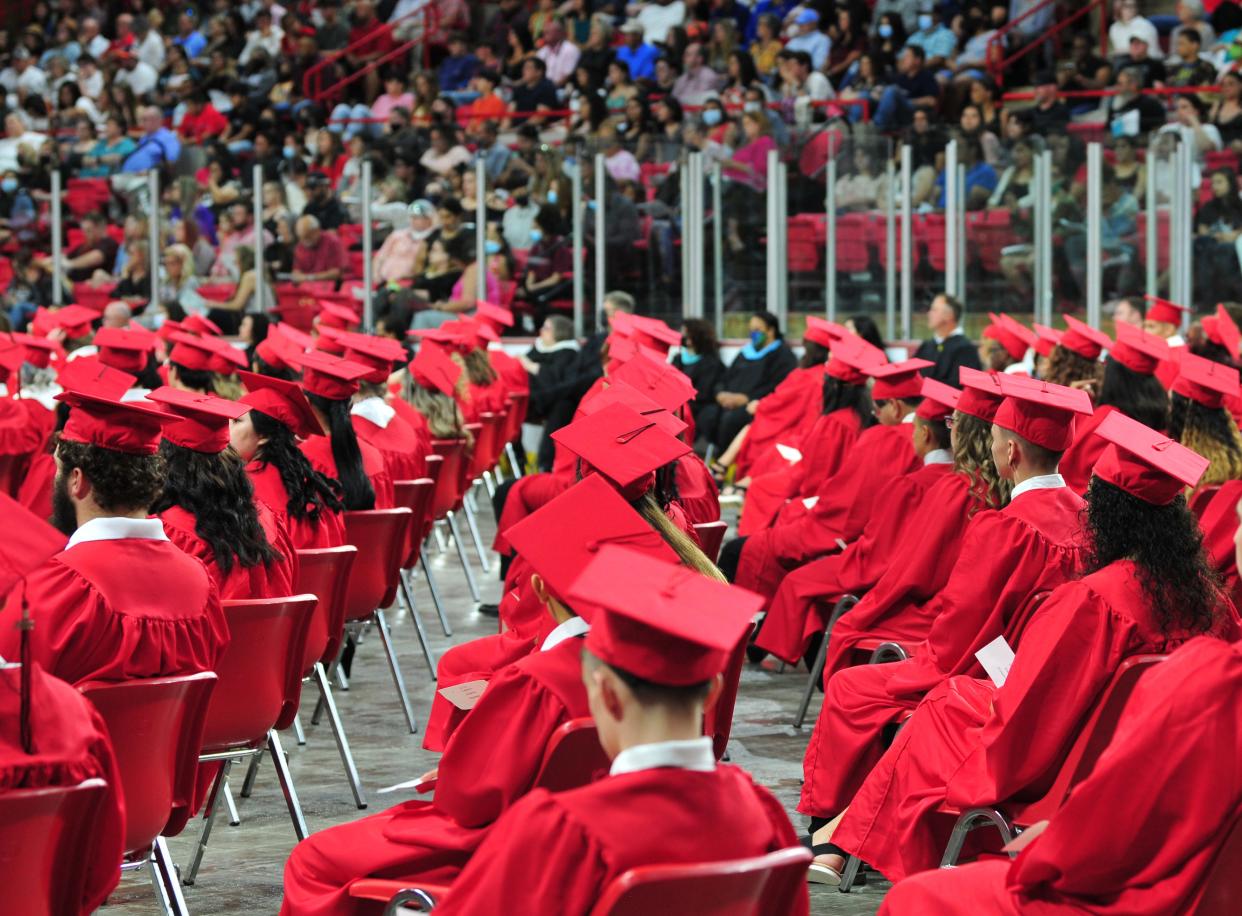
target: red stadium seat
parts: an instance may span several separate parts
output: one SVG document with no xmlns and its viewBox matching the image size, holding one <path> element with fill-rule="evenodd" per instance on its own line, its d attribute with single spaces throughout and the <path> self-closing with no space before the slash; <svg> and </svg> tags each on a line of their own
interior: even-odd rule
<svg viewBox="0 0 1242 916">
<path fill-rule="evenodd" d="M 450 530 L 468 587 L 475 602 L 480 601 L 480 593 L 465 550 L 465 544 L 461 537 L 456 518 L 464 492 L 462 485 L 468 457 L 465 453 L 465 442 L 461 439 L 437 439 L 432 442 L 433 452 L 444 458 L 437 481 L 432 507 L 432 516 L 436 522 L 444 521 Z"/>
<path fill-rule="evenodd" d="M 717 562 L 724 537 L 728 528 L 728 523 L 723 521 L 694 524 L 695 531 L 698 536 L 703 552 L 713 563 Z"/>
<path fill-rule="evenodd" d="M 320 310 L 319 297 L 294 284 L 277 284 L 275 288 L 277 303 L 273 310 L 281 320 L 300 330 L 308 332 L 312 329 L 314 319 Z"/>
<path fill-rule="evenodd" d="M 553 792 L 565 791 L 585 785 L 607 774 L 610 762 L 601 745 L 594 721 L 588 717 L 567 721 L 555 730 L 547 745 L 535 786 Z"/>
<path fill-rule="evenodd" d="M 409 572 L 421 558 L 424 521 L 429 511 L 436 482 L 428 477 L 416 480 L 394 481 L 394 497 L 396 506 L 411 509 L 411 521 L 407 528 L 406 543 L 400 563 L 398 582 L 401 597 L 409 612 L 416 629 L 427 665 L 432 678 L 436 678 L 436 665 L 430 650 L 429 639 L 417 611 L 413 596 L 413 588 L 409 578 Z"/>
</svg>

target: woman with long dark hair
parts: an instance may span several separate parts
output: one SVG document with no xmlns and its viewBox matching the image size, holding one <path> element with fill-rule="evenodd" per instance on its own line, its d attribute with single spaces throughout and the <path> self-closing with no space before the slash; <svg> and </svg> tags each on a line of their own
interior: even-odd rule
<svg viewBox="0 0 1242 916">
<path fill-rule="evenodd" d="M 302 390 L 295 382 L 244 372 L 240 376 L 247 392 L 238 403 L 250 408 L 231 423 L 230 443 L 243 460 L 257 499 L 267 505 L 284 523 L 295 549 L 308 549 L 339 546 L 344 543 L 343 506 L 339 485 L 314 468 L 298 446 L 298 440 L 322 437 L 323 431 Z"/>
<path fill-rule="evenodd" d="M 1099 371 L 1099 355 L 1113 343 L 1107 335 L 1068 315 L 1066 319 L 1067 329 L 1062 335 L 1049 360 L 1049 367 L 1046 381 L 1072 388 L 1076 383 L 1097 381 Z"/>
<path fill-rule="evenodd" d="M 393 482 L 380 452 L 371 446 L 359 441 L 352 424 L 349 407 L 351 399 L 359 390 L 358 380 L 370 373 L 366 366 L 314 350 L 299 357 L 303 371 L 302 387 L 316 417 L 327 434 L 310 438 L 299 444 L 314 468 L 340 484 L 344 509 L 348 511 L 392 508 L 394 504 Z"/>
<path fill-rule="evenodd" d="M 165 387 L 149 393 L 147 397 L 180 418 L 165 425 L 160 451 L 168 471 L 163 491 L 150 510 L 161 518 L 167 536 L 185 552 L 202 560 L 223 599 L 250 599 L 292 595 L 297 557 L 287 532 L 269 507 L 257 501 L 242 458 L 230 447 L 229 422 L 248 411 L 244 405 L 211 396 L 197 395 Z"/>
<path fill-rule="evenodd" d="M 1096 432 L 1110 443 L 1097 464 L 1086 496 L 1087 574 L 1055 589 L 1028 619 L 1014 622 L 1016 655 L 1002 687 L 973 677 L 955 677 L 935 692 L 935 702 L 922 702 L 846 809 L 816 841 L 830 840 L 841 852 L 857 855 L 893 881 L 937 864 L 948 840 L 948 823 L 937 821 L 939 807 L 947 800 L 958 806 L 1008 800 L 1044 788 L 1102 692 L 1125 659 L 1142 654 L 1166 654 L 1198 634 L 1236 640 L 1239 632 L 1237 614 L 1225 599 L 1204 554 L 1201 535 L 1182 492 L 1197 485 L 1207 460 L 1118 412 L 1106 418 Z"/>
</svg>

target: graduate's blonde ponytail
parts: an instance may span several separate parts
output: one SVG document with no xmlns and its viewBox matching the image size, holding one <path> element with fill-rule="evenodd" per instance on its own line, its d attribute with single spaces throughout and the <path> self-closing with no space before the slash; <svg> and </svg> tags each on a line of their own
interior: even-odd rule
<svg viewBox="0 0 1242 916">
<path fill-rule="evenodd" d="M 689 536 L 675 525 L 660 506 L 650 489 L 640 497 L 634 506 L 637 511 L 668 544 L 678 556 L 682 564 L 708 578 L 727 584 L 726 577 L 692 540 Z"/>
</svg>

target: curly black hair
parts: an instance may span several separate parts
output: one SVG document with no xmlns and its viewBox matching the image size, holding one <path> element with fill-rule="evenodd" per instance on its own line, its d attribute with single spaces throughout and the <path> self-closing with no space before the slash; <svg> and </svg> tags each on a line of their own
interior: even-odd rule
<svg viewBox="0 0 1242 916">
<path fill-rule="evenodd" d="M 831 376 L 825 375 L 822 388 L 823 404 L 822 413 L 826 415 L 841 409 L 851 409 L 859 416 L 861 430 L 876 424 L 871 397 L 866 387 L 862 385 L 853 385 Z"/>
<path fill-rule="evenodd" d="M 1084 571 L 1089 574 L 1121 560 L 1131 560 L 1137 565 L 1139 582 L 1154 611 L 1163 632 L 1170 636 L 1211 632 L 1217 622 L 1221 594 L 1219 581 L 1204 553 L 1201 530 L 1181 493 L 1170 504 L 1157 507 L 1097 477 L 1092 478 L 1086 495 L 1085 522 L 1089 545 Z"/>
<path fill-rule="evenodd" d="M 351 511 L 375 509 L 375 493 L 373 485 L 365 470 L 361 450 L 351 420 L 348 401 L 331 399 L 307 391 L 307 399 L 326 418 L 333 456 L 338 474 L 337 479 L 342 487 L 344 507 Z"/>
<path fill-rule="evenodd" d="M 1110 356 L 1105 362 L 1101 384 L 1096 401 L 1097 406 L 1109 405 L 1146 426 L 1159 431 L 1165 429 L 1168 418 L 1168 399 L 1164 387 L 1155 376 L 1134 372 Z"/>
<path fill-rule="evenodd" d="M 286 511 L 290 518 L 318 523 L 324 507 L 333 512 L 344 511 L 343 491 L 339 483 L 316 470 L 298 447 L 296 438 L 288 426 L 260 411 L 251 409 L 250 416 L 255 432 L 263 440 L 252 459 L 262 464 L 275 466 L 288 495 Z"/>
<path fill-rule="evenodd" d="M 54 452 L 61 462 L 61 473 L 66 475 L 75 468 L 80 469 L 91 485 L 94 500 L 104 511 L 121 513 L 147 509 L 155 503 L 165 485 L 167 470 L 165 461 L 160 454 L 146 455 L 130 454 L 80 442 L 58 439 Z"/>
<path fill-rule="evenodd" d="M 176 369 L 180 383 L 191 390 L 200 393 L 214 394 L 214 380 L 215 374 L 209 370 L 193 370 L 169 360 L 168 367 Z"/>
<path fill-rule="evenodd" d="M 168 468 L 168 479 L 163 492 L 151 509 L 155 515 L 177 505 L 195 517 L 195 533 L 211 548 L 214 562 L 227 576 L 236 564 L 244 568 L 270 564 L 282 557 L 271 545 L 260 523 L 252 486 L 241 458 L 229 447 L 217 455 L 199 452 L 163 440 L 159 452 Z"/>
<path fill-rule="evenodd" d="M 258 353 L 254 352 L 251 358 L 251 364 L 254 372 L 262 375 L 287 381 L 294 381 L 298 380 L 298 375 L 294 370 L 287 368 L 278 368 L 265 361 Z"/>
</svg>

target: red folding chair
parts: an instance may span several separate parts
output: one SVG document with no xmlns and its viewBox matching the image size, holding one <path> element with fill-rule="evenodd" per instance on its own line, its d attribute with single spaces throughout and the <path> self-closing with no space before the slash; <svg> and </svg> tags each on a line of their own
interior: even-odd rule
<svg viewBox="0 0 1242 916">
<path fill-rule="evenodd" d="M 93 860 L 96 819 L 107 792 L 107 782 L 94 777 L 76 785 L 31 789 L 10 789 L 0 795 L 0 882 L 4 885 L 5 908 L 8 913 L 51 916 L 78 916 L 82 911 L 87 871 Z"/>
<path fill-rule="evenodd" d="M 190 675 L 111 682 L 87 682 L 78 687 L 100 713 L 111 735 L 126 812 L 126 859 L 121 872 L 149 865 L 153 874 L 153 883 L 163 906 L 170 912 L 184 916 L 188 914 L 177 872 L 164 837 L 178 834 L 192 815 L 191 808 L 208 705 L 218 676 L 210 671 Z"/>
<path fill-rule="evenodd" d="M 519 459 L 514 443 L 520 441 L 522 426 L 526 416 L 529 402 L 529 393 L 510 393 L 507 397 L 509 407 L 504 435 L 504 449 L 509 461 L 512 476 L 518 478 L 524 475 L 525 467 L 525 461 Z"/>
<path fill-rule="evenodd" d="M 309 629 L 302 658 L 303 681 L 313 678 L 321 694 L 311 721 L 317 725 L 322 710 L 327 709 L 330 724 L 358 808 L 363 810 L 367 805 L 354 759 L 335 701 L 326 669 L 338 656 L 343 639 L 345 596 L 350 574 L 357 552 L 351 544 L 338 547 L 298 550 L 298 572 L 295 590 L 300 594 L 315 594 L 318 599 Z M 287 703 L 276 726 L 277 731 L 294 725 L 300 745 L 305 743 L 298 716 L 298 705 Z"/>
<path fill-rule="evenodd" d="M 499 457 L 498 452 L 504 446 L 501 442 L 506 417 L 505 413 L 485 412 L 480 415 L 481 429 L 476 440 L 470 472 L 471 486 L 482 483 L 490 495 L 494 495 L 496 487 L 491 472 Z"/>
<path fill-rule="evenodd" d="M 1188 916 L 1234 916 L 1242 899 L 1242 812 L 1235 812 L 1231 826 L 1217 852 L 1206 880 L 1201 885 L 1198 898 L 1188 910 Z"/>
<path fill-rule="evenodd" d="M 718 560 L 724 537 L 728 528 L 728 523 L 723 521 L 710 522 L 695 524 L 694 528 L 700 542 L 703 553 L 715 564 Z"/>
<path fill-rule="evenodd" d="M 444 462 L 444 455 L 433 454 L 426 457 L 426 479 L 431 480 L 433 484 L 428 504 L 419 521 L 412 524 L 412 534 L 417 536 L 419 543 L 418 561 L 425 577 L 444 635 L 451 637 L 452 631 L 433 571 L 427 560 L 426 552 L 427 542 L 435 527 L 436 519 L 436 503 L 440 477 Z"/>
<path fill-rule="evenodd" d="M 428 477 L 416 480 L 394 481 L 394 497 L 396 506 L 411 509 L 411 521 L 408 527 L 405 547 L 398 577 L 400 595 L 408 610 L 415 627 L 431 677 L 436 679 L 436 663 L 430 650 L 429 639 L 415 605 L 410 573 L 421 556 L 423 524 L 429 511 L 436 482 Z"/>
<path fill-rule="evenodd" d="M 195 855 L 183 882 L 193 885 L 208 844 L 218 807 L 219 796 L 234 760 L 249 758 L 251 765 L 240 794 L 248 798 L 263 751 L 270 751 L 298 841 L 309 835 L 279 735 L 275 728 L 288 704 L 298 704 L 302 682 L 304 649 L 318 600 L 312 593 L 290 597 L 223 601 L 231 639 L 216 667 L 218 681 L 208 711 L 198 763 L 222 763 L 212 781 L 203 812 L 203 825 Z"/>
<path fill-rule="evenodd" d="M 490 573 L 490 564 L 486 549 L 482 543 L 477 523 L 473 497 L 473 485 L 478 476 L 475 472 L 476 463 L 486 458 L 479 455 L 480 448 L 486 448 L 486 422 L 465 423 L 464 428 L 470 437 L 471 443 L 469 450 L 464 453 L 461 469 L 460 494 L 457 507 L 465 517 L 467 525 L 483 574 Z"/>
<path fill-rule="evenodd" d="M 465 442 L 461 439 L 433 439 L 432 444 L 433 452 L 443 457 L 433 499 L 432 518 L 437 523 L 443 521 L 447 524 L 473 600 L 477 604 L 481 599 L 480 592 L 467 556 L 456 519 L 456 512 L 461 508 L 463 492 L 461 484 L 464 476 L 464 463 L 468 460 L 464 450 Z"/>
<path fill-rule="evenodd" d="M 351 511 L 344 513 L 347 541 L 359 549 L 351 573 L 346 597 L 344 617 L 346 628 L 356 640 L 367 622 L 375 624 L 384 647 L 395 686 L 411 733 L 417 732 L 416 722 L 404 683 L 390 631 L 383 609 L 392 599 L 399 577 L 400 565 L 406 555 L 406 537 L 412 518 L 411 509 L 402 507 L 390 509 Z"/>
<path fill-rule="evenodd" d="M 600 744 L 597 729 L 593 720 L 585 717 L 568 721 L 558 727 L 549 740 L 535 784 L 535 788 L 542 788 L 552 792 L 561 792 L 591 783 L 607 774 L 611 763 Z"/>
</svg>

